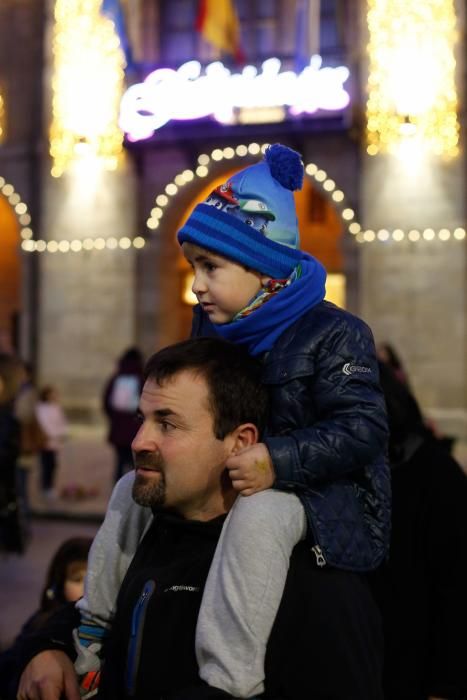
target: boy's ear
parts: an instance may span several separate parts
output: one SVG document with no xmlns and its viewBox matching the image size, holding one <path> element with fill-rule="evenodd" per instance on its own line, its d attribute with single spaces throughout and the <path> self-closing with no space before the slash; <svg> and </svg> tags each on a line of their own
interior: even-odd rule
<svg viewBox="0 0 467 700">
<path fill-rule="evenodd" d="M 232 432 L 231 437 L 233 438 L 231 446 L 231 454 L 235 454 L 240 451 L 255 444 L 259 441 L 259 433 L 257 427 L 252 423 L 246 423 L 240 425 Z"/>
</svg>

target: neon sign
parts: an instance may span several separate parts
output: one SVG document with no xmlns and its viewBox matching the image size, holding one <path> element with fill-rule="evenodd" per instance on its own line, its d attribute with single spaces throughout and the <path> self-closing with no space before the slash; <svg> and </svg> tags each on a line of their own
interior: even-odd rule
<svg viewBox="0 0 467 700">
<path fill-rule="evenodd" d="M 313 114 L 319 110 L 330 111 L 342 111 L 349 103 L 350 99 L 344 85 L 349 76 L 349 71 L 345 66 L 323 68 L 321 56 L 314 55 L 300 74 L 290 71 L 280 72 L 282 62 L 277 58 L 270 58 L 263 63 L 260 71 L 253 65 L 245 66 L 241 73 L 234 74 L 219 61 L 209 64 L 202 75 L 202 65 L 197 61 L 189 61 L 176 70 L 164 68 L 153 71 L 143 82 L 131 86 L 125 93 L 121 102 L 119 122 L 120 127 L 132 142 L 151 137 L 153 132 L 172 120 L 195 120 L 211 116 L 220 123 L 231 124 L 241 121 L 241 112 L 283 108 L 283 115 Z"/>
</svg>

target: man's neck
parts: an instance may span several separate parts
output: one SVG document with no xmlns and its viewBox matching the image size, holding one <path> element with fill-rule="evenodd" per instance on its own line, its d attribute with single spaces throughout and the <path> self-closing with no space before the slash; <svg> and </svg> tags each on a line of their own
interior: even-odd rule
<svg viewBox="0 0 467 700">
<path fill-rule="evenodd" d="M 216 518 L 229 512 L 237 496 L 237 492 L 231 486 L 220 491 L 216 498 L 212 498 L 207 502 L 202 504 L 189 506 L 179 513 L 187 520 L 208 521 Z"/>
</svg>

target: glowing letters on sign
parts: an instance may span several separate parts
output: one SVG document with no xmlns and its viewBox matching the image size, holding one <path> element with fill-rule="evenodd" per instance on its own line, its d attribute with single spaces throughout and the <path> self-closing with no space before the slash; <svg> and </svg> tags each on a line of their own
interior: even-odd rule
<svg viewBox="0 0 467 700">
<path fill-rule="evenodd" d="M 349 95 L 343 86 L 350 73 L 345 66 L 321 68 L 322 60 L 320 56 L 311 56 L 309 64 L 299 75 L 292 71 L 280 72 L 281 62 L 278 58 L 271 58 L 263 62 L 261 72 L 252 65 L 245 66 L 240 74 L 234 74 L 219 61 L 209 64 L 201 76 L 202 65 L 197 61 L 189 61 L 176 70 L 165 68 L 154 71 L 143 82 L 131 86 L 125 93 L 121 102 L 119 124 L 130 140 L 136 141 L 150 137 L 153 132 L 171 120 L 193 120 L 211 116 L 221 123 L 235 123 L 237 110 L 285 106 L 290 115 L 311 114 L 319 110 L 335 111 L 344 109 L 349 104 Z"/>
</svg>

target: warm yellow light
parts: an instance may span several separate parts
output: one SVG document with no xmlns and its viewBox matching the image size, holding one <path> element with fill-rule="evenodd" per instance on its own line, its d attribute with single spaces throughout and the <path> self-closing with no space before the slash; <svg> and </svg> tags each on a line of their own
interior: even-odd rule
<svg viewBox="0 0 467 700">
<path fill-rule="evenodd" d="M 194 275 L 192 271 L 188 270 L 185 275 L 183 281 L 182 298 L 183 302 L 189 305 L 195 305 L 197 302 L 197 298 L 192 291 L 192 287 L 194 279 Z"/>
<path fill-rule="evenodd" d="M 454 0 L 368 0 L 369 56 L 369 68 L 367 114 L 367 153 L 374 155 L 381 151 L 396 152 L 399 144 L 411 139 L 421 146 L 427 147 L 436 154 L 451 157 L 458 153 L 459 126 L 457 114 L 458 103 L 456 91 L 454 46 L 456 39 L 456 18 Z"/>
<path fill-rule="evenodd" d="M 344 275 L 339 273 L 328 273 L 326 281 L 326 300 L 331 302 L 342 308 L 345 308 L 346 302 L 346 279 Z"/>
<path fill-rule="evenodd" d="M 123 134 L 117 124 L 119 105 L 123 90 L 125 60 L 113 22 L 100 14 L 102 0 L 55 0 L 55 22 L 53 39 L 54 69 L 52 82 L 53 96 L 52 108 L 53 114 L 50 132 L 50 152 L 53 160 L 52 175 L 59 178 L 73 158 L 91 154 L 102 158 L 109 169 L 115 169 L 118 157 L 122 151 Z"/>
</svg>

